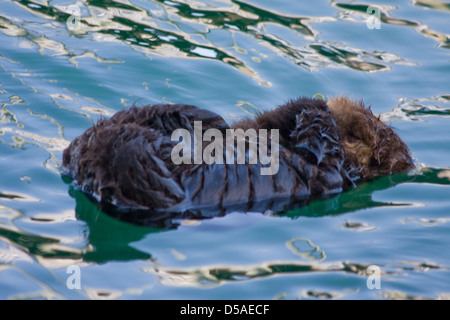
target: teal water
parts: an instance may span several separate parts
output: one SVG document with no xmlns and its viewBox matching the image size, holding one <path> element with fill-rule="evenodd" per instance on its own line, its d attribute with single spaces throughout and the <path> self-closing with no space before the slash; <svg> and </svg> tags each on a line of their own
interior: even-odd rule
<svg viewBox="0 0 450 320">
<path fill-rule="evenodd" d="M 379 9 L 379 29 L 367 27 L 377 22 L 367 2 L 234 0 L 71 1 L 0 1 L 0 299 L 383 299 L 450 299 L 450 3 L 436 0 L 372 1 Z M 118 221 L 101 212 L 61 176 L 61 152 L 68 144 L 101 117 L 107 117 L 135 102 L 139 105 L 154 103 L 185 103 L 212 110 L 230 121 L 261 109 L 268 110 L 298 96 L 313 96 L 316 92 L 328 97 L 342 94 L 365 101 L 384 120 L 391 124 L 412 150 L 418 169 L 406 174 L 384 177 L 327 200 L 316 201 L 307 206 L 272 216 L 259 213 L 233 213 L 221 218 L 198 221 L 182 221 L 178 228 L 169 231 L 136 226 Z M 367 268 L 371 265 L 379 266 L 381 288 L 369 289 Z M 68 266 L 79 266 L 81 289 L 70 289 Z M 78 5 L 80 14 L 79 22 L 69 9 L 69 5 Z"/>
</svg>

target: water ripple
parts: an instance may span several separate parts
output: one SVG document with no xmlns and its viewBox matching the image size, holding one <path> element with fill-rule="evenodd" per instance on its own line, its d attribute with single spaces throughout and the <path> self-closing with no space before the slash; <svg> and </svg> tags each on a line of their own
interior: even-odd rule
<svg viewBox="0 0 450 320">
<path fill-rule="evenodd" d="M 371 6 L 378 8 L 380 13 L 380 21 L 386 24 L 409 27 L 413 27 L 420 34 L 439 42 L 439 47 L 450 49 L 450 36 L 446 34 L 433 30 L 420 22 L 401 18 L 395 18 L 390 15 L 390 12 L 399 9 L 395 6 L 387 5 L 378 5 Z M 342 3 L 333 1 L 333 3 L 336 7 L 368 16 L 367 12 L 370 5 L 355 3 Z M 446 12 L 448 12 L 448 4 L 433 0 L 426 0 L 422 1 L 413 1 L 416 6 L 424 8 L 432 8 Z"/>
<path fill-rule="evenodd" d="M 265 106 L 265 97 L 251 98 L 264 91 L 269 96 L 298 90 L 300 85 L 289 83 L 300 71 L 313 86 L 333 86 L 330 91 L 343 89 L 335 81 L 360 95 L 358 81 L 368 86 L 386 75 L 390 84 L 400 83 L 387 92 L 382 101 L 399 98 L 396 108 L 380 117 L 389 122 L 401 120 L 427 122 L 429 117 L 448 119 L 450 95 L 441 85 L 438 90 L 423 90 L 417 98 L 414 86 L 433 87 L 438 81 L 445 83 L 444 73 L 435 72 L 450 47 L 449 35 L 421 14 L 426 10 L 444 18 L 450 11 L 449 4 L 435 0 L 413 0 L 406 9 L 396 5 L 379 5 L 381 25 L 393 33 L 378 41 L 405 39 L 420 46 L 420 40 L 429 40 L 431 46 L 405 50 L 403 43 L 384 50 L 365 38 L 368 3 L 329 1 L 319 10 L 305 6 L 295 14 L 289 12 L 290 5 L 257 5 L 240 0 L 196 1 L 185 0 L 115 1 L 84 0 L 72 3 L 79 6 L 81 14 L 78 28 L 69 28 L 67 22 L 71 18 L 70 1 L 15 0 L 0 3 L 0 35 L 6 44 L 0 48 L 0 130 L 2 170 L 0 196 L 0 278 L 15 291 L 0 290 L 4 297 L 15 299 L 48 298 L 117 299 L 156 293 L 155 297 L 172 297 L 174 287 L 205 293 L 199 289 L 241 284 L 235 291 L 260 290 L 260 280 L 268 279 L 266 290 L 276 298 L 332 299 L 364 294 L 368 265 L 379 262 L 386 285 L 377 297 L 389 299 L 449 298 L 442 288 L 423 289 L 421 280 L 445 279 L 449 269 L 443 244 L 450 219 L 445 211 L 446 201 L 438 192 L 439 201 L 427 198 L 437 188 L 443 195 L 450 184 L 449 169 L 423 166 L 408 174 L 383 177 L 330 199 L 325 199 L 279 215 L 251 217 L 251 230 L 240 217 L 227 226 L 227 219 L 178 221 L 171 228 L 144 228 L 112 219 L 82 194 L 61 181 L 59 159 L 69 140 L 101 117 L 110 117 L 118 107 L 130 105 L 138 96 L 152 92 L 154 100 L 199 99 L 209 106 L 229 95 L 228 90 L 207 101 L 202 94 L 208 84 L 209 67 L 220 65 L 214 71 L 232 71 L 211 75 L 216 79 L 232 80 L 234 109 L 218 108 L 230 118 L 245 114 L 258 114 Z M 75 294 L 65 286 L 66 274 L 64 268 L 73 264 L 80 266 L 85 277 L 82 291 Z M 120 281 L 110 278 L 91 280 L 107 268 L 113 277 L 121 277 L 127 268 L 134 270 Z M 428 77 L 404 84 L 410 72 L 415 79 L 424 71 Z M 247 91 L 233 82 L 242 78 L 240 84 L 257 87 L 259 91 Z M 353 39 L 346 35 L 347 28 L 364 32 Z M 404 287 L 404 275 L 410 276 L 407 292 L 396 291 Z M 274 74 L 280 69 L 293 71 L 281 78 Z M 140 74 L 143 63 L 154 75 Z M 181 92 L 180 96 L 166 96 L 168 89 Z M 398 240 L 397 235 L 413 235 L 407 240 Z M 222 298 L 221 294 L 209 291 L 205 294 Z M 213 245 L 206 249 L 204 235 Z M 14 287 L 8 279 L 25 284 Z M 123 284 L 130 279 L 139 285 Z M 194 66 L 183 70 L 186 62 Z"/>
<path fill-rule="evenodd" d="M 79 27 L 72 30 L 76 36 L 82 37 L 92 34 L 95 41 L 119 41 L 150 57 L 154 54 L 167 57 L 210 59 L 220 61 L 252 77 L 261 85 L 271 86 L 271 83 L 264 79 L 250 65 L 249 54 L 234 38 L 235 33 L 250 35 L 260 46 L 265 47 L 286 58 L 296 65 L 310 71 L 331 67 L 345 67 L 364 72 L 372 72 L 389 70 L 393 64 L 409 64 L 407 60 L 392 52 L 372 52 L 350 46 L 346 43 L 339 43 L 320 38 L 320 33 L 312 26 L 325 22 L 333 22 L 337 19 L 331 16 L 315 17 L 289 15 L 237 0 L 206 4 L 201 2 L 176 0 L 172 1 L 158 0 L 146 7 L 114 1 L 85 1 L 80 9 Z M 19 6 L 33 13 L 61 23 L 60 27 L 64 27 L 71 15 L 67 6 L 56 5 L 52 6 L 27 0 L 15 1 Z M 417 22 L 390 17 L 387 13 L 395 8 L 391 6 L 381 6 L 381 21 L 385 23 L 419 28 L 421 33 L 439 41 L 444 48 L 449 44 L 445 35 L 429 29 Z M 42 35 L 34 37 L 33 41 L 38 44 L 42 54 L 72 56 L 66 45 Z M 5 33 L 17 36 L 30 36 L 27 30 L 27 25 L 3 18 L 0 22 Z M 270 33 L 266 28 L 270 26 L 277 26 L 295 33 L 296 37 L 306 42 L 300 46 L 293 43 L 279 34 Z M 340 10 L 366 14 L 368 5 L 339 3 L 331 3 Z M 100 61 L 103 59 L 90 52 L 85 54 Z M 218 31 L 222 32 L 222 40 L 218 43 L 216 37 Z M 252 56 L 250 60 L 254 62 L 262 59 Z M 227 42 L 223 37 L 227 31 Z M 70 61 L 76 61 L 74 56 Z"/>
<path fill-rule="evenodd" d="M 429 98 L 400 98 L 396 107 L 391 111 L 381 115 L 382 120 L 390 122 L 398 120 L 411 121 L 426 121 L 426 118 L 435 116 L 446 117 L 450 116 L 450 106 L 448 105 L 450 101 L 450 94 L 442 94 L 444 95 L 439 95 Z"/>
</svg>

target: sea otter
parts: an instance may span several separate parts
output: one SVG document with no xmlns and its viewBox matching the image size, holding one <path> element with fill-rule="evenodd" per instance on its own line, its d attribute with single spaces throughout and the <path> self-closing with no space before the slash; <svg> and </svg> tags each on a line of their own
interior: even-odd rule
<svg viewBox="0 0 450 320">
<path fill-rule="evenodd" d="M 210 111 L 183 104 L 166 105 L 162 104 L 139 107 L 134 106 L 118 112 L 109 119 L 102 119 L 70 143 L 63 153 L 62 172 L 74 181 L 77 188 L 93 197 L 106 208 L 121 213 L 120 217 L 130 221 L 145 219 L 153 216 L 198 218 L 222 215 L 227 212 L 236 210 L 264 212 L 268 209 L 277 212 L 305 204 L 314 199 L 330 196 L 354 187 L 356 182 L 370 179 L 383 175 L 399 173 L 413 168 L 414 164 L 408 148 L 391 127 L 385 124 L 360 102 L 343 97 L 332 98 L 327 101 L 302 97 L 288 102 L 273 110 L 228 125 L 222 117 Z M 194 162 L 173 163 L 173 151 L 179 142 L 173 140 L 173 132 L 179 128 L 194 135 L 196 123 L 201 123 L 202 135 L 210 129 L 225 135 L 228 129 L 278 130 L 277 142 L 268 134 L 265 147 L 269 150 L 273 143 L 277 144 L 278 167 L 274 174 L 261 174 L 264 163 Z M 199 151 L 204 151 L 209 142 L 202 141 Z M 222 153 L 215 151 L 215 156 L 225 157 L 226 145 Z M 245 137 L 246 146 L 250 145 L 249 137 Z M 250 156 L 247 149 L 245 156 L 248 161 Z M 195 146 L 190 151 L 193 158 Z M 258 139 L 257 147 L 263 147 Z"/>
</svg>

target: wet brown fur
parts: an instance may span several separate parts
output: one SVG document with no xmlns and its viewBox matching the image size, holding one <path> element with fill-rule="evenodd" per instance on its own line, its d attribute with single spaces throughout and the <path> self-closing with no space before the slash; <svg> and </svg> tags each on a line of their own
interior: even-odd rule
<svg viewBox="0 0 450 320">
<path fill-rule="evenodd" d="M 139 108 L 135 107 L 118 112 L 111 119 L 103 119 L 72 142 L 63 154 L 63 169 L 82 191 L 95 196 L 101 202 L 109 203 L 121 208 L 174 211 L 179 212 L 197 210 L 202 214 L 204 208 L 208 206 L 220 212 L 239 204 L 239 209 L 261 211 L 268 209 L 281 211 L 293 204 L 298 205 L 306 204 L 309 200 L 337 193 L 354 186 L 354 182 L 387 174 L 403 172 L 414 166 L 408 148 L 390 127 L 386 125 L 361 103 L 340 96 L 327 101 L 304 98 L 290 101 L 282 106 L 253 118 L 236 122 L 230 126 L 218 115 L 209 111 L 186 105 L 152 105 Z M 216 128 L 223 131 L 228 128 L 280 129 L 280 170 L 273 176 L 263 176 L 259 174 L 260 165 L 217 165 L 174 165 L 170 157 L 171 151 L 175 144 L 170 138 L 174 129 L 185 128 L 192 133 L 193 121 L 202 121 L 203 129 Z"/>
<path fill-rule="evenodd" d="M 408 149 L 406 145 L 394 131 L 393 129 L 382 122 L 379 117 L 374 116 L 370 108 L 365 107 L 363 102 L 356 102 L 344 97 L 330 98 L 327 104 L 341 131 L 346 154 L 354 167 L 359 168 L 361 177 L 365 179 L 393 173 L 404 172 L 414 166 Z"/>
</svg>

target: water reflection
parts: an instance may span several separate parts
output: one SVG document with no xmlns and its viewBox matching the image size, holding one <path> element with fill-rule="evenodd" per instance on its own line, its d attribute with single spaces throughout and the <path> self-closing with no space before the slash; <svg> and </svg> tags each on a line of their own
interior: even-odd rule
<svg viewBox="0 0 450 320">
<path fill-rule="evenodd" d="M 245 281 L 278 275 L 289 274 L 300 274 L 314 272 L 322 272 L 345 271 L 360 274 L 364 274 L 368 266 L 356 264 L 338 262 L 330 263 L 308 263 L 296 261 L 269 261 L 257 265 L 239 266 L 207 266 L 196 268 L 172 268 L 153 264 L 143 269 L 143 271 L 156 276 L 161 284 L 169 286 L 193 286 L 207 288 L 216 287 L 225 283 L 230 282 Z"/>
<path fill-rule="evenodd" d="M 342 273 L 359 275 L 367 279 L 369 264 L 353 263 L 347 261 L 343 261 L 312 263 L 308 263 L 296 261 L 270 261 L 254 265 L 232 266 L 206 266 L 195 268 L 174 268 L 162 266 L 155 263 L 143 268 L 143 271 L 158 277 L 160 283 L 167 286 L 213 288 L 228 283 L 252 280 L 282 275 L 287 275 L 294 274 L 299 275 L 313 273 L 331 273 L 335 272 Z M 431 269 L 438 270 L 450 270 L 446 267 L 430 263 L 425 263 L 410 261 L 402 261 L 392 265 L 385 265 L 381 266 L 381 276 L 398 276 L 406 271 L 411 272 L 427 272 Z M 333 298 L 337 295 L 331 292 L 321 291 L 326 296 L 321 296 L 320 298 Z M 315 294 L 306 294 L 309 296 L 318 298 Z M 365 287 L 365 280 L 360 284 Z"/>
<path fill-rule="evenodd" d="M 31 263 L 30 257 L 37 259 L 41 265 L 51 269 L 62 267 L 72 264 L 103 264 L 113 261 L 129 261 L 142 260 L 147 264 L 141 271 L 154 275 L 162 285 L 213 288 L 226 283 L 252 280 L 280 275 L 336 272 L 354 274 L 366 277 L 368 264 L 343 261 L 326 261 L 326 252 L 308 238 L 294 238 L 286 241 L 286 248 L 297 258 L 293 260 L 269 261 L 248 265 L 213 265 L 197 267 L 173 267 L 159 264 L 157 258 L 151 254 L 152 248 L 139 249 L 132 245 L 152 233 L 159 232 L 171 232 L 166 229 L 143 227 L 116 220 L 103 212 L 89 199 L 82 193 L 71 188 L 70 192 L 76 203 L 76 216 L 78 223 L 84 224 L 81 239 L 73 239 L 62 236 L 47 236 L 34 234 L 15 227 L 15 220 L 19 218 L 23 222 L 22 214 L 5 206 L 0 206 L 0 236 L 9 240 L 9 248 L 0 250 L 0 265 L 8 265 L 17 261 L 26 261 Z M 368 183 L 332 199 L 316 201 L 309 206 L 283 214 L 292 218 L 344 214 L 355 210 L 379 206 L 392 206 L 392 203 L 383 203 L 372 201 L 371 196 L 375 191 L 387 189 L 403 183 L 421 183 L 439 185 L 450 185 L 447 169 L 425 168 L 413 175 L 399 175 L 381 178 L 375 183 Z M 426 272 L 430 270 L 448 270 L 448 268 L 429 262 L 401 261 L 391 265 L 382 265 L 383 275 L 395 276 L 406 272 Z M 75 219 L 68 211 L 58 214 L 36 214 L 29 218 L 29 223 L 47 224 L 51 223 L 60 225 L 68 219 Z M 86 288 L 85 293 L 88 298 L 99 299 L 120 297 L 126 293 L 114 290 Z M 448 218 L 437 219 L 405 219 L 401 223 L 415 223 L 431 227 L 438 226 L 448 222 Z M 336 297 L 336 293 L 326 291 L 314 292 L 302 292 L 302 296 L 312 298 Z M 24 196 L 11 193 L 1 192 L 4 201 L 23 201 Z M 347 222 L 342 227 L 359 229 L 362 225 L 352 222 Z M 270 219 L 280 219 L 275 216 Z"/>
<path fill-rule="evenodd" d="M 335 12 L 330 15 L 313 17 L 279 12 L 241 1 L 202 2 L 181 0 L 162 0 L 134 3 L 118 1 L 72 1 L 82 9 L 81 28 L 76 32 L 67 30 L 66 23 L 70 16 L 67 6 L 48 1 L 16 0 L 17 12 L 25 10 L 33 16 L 24 20 L 0 12 L 0 33 L 11 38 L 12 44 L 26 50 L 17 52 L 50 59 L 36 61 L 67 61 L 70 68 L 75 67 L 83 73 L 82 59 L 90 58 L 96 63 L 120 64 L 122 60 L 104 58 L 92 48 L 106 42 L 128 47 L 151 59 L 155 56 L 216 61 L 249 76 L 261 85 L 271 85 L 258 72 L 257 63 L 264 63 L 270 52 L 307 71 L 315 71 L 325 68 L 346 68 L 356 72 L 375 72 L 391 70 L 394 65 L 412 64 L 397 52 L 372 51 L 351 43 L 333 41 L 318 31 L 323 23 L 338 27 L 343 19 L 359 27 L 367 16 L 368 4 L 329 2 Z M 171 232 L 187 221 L 177 221 L 154 228 L 125 223 L 107 215 L 82 193 L 70 188 L 70 195 L 76 200 L 75 214 L 71 205 L 60 213 L 40 212 L 27 203 L 42 201 L 31 195 L 10 190 L 7 181 L 0 192 L 0 266 L 3 278 L 19 261 L 51 270 L 71 264 L 94 265 L 115 261 L 143 260 L 148 265 L 142 271 L 159 278 L 161 284 L 173 286 L 214 287 L 224 284 L 283 275 L 334 272 L 365 276 L 367 265 L 343 261 L 326 262 L 326 251 L 309 239 L 295 237 L 284 244 L 294 255 L 292 260 L 270 261 L 248 265 L 212 265 L 184 268 L 158 264 L 152 248 L 138 249 L 133 244 L 156 232 Z M 86 123 L 63 127 L 62 123 L 75 114 L 89 120 L 104 116 L 111 116 L 114 110 L 105 106 L 103 97 L 97 97 L 98 101 L 65 88 L 62 80 L 42 79 L 55 76 L 17 56 L 5 46 L 1 53 L 10 57 L 0 56 L 0 69 L 13 80 L 0 83 L 0 92 L 3 96 L 0 107 L 0 146 L 7 150 L 25 149 L 28 143 L 48 152 L 44 166 L 59 176 L 59 155 L 68 142 L 63 135 L 78 130 Z M 375 201 L 372 197 L 375 191 L 392 188 L 400 184 L 450 185 L 449 169 L 424 168 L 421 172 L 382 178 L 372 183 L 367 183 L 334 198 L 316 201 L 307 206 L 286 212 L 272 218 L 277 219 L 340 215 L 373 207 L 410 206 L 414 204 Z M 436 96 L 424 98 L 401 98 L 396 109 L 381 116 L 389 121 L 401 120 L 421 121 L 430 116 L 448 117 L 450 96 L 442 93 Z M 449 35 L 435 30 L 418 20 L 399 15 L 395 6 L 381 5 L 381 23 L 412 30 L 420 36 L 435 40 L 439 50 L 450 48 Z M 434 264 L 408 261 L 382 267 L 391 275 L 449 269 Z M 413 217 L 400 220 L 403 224 L 429 228 L 440 227 L 450 222 L 448 217 Z M 447 15 L 450 10 L 450 4 L 435 0 L 414 0 L 408 10 L 432 9 Z M 114 290 L 86 288 L 85 294 L 89 299 L 120 298 L 125 293 Z M 343 229 L 370 232 L 374 227 L 367 223 L 350 220 L 339 225 Z M 323 298 L 341 297 L 340 293 L 323 290 L 308 290 L 300 294 L 304 297 Z M 42 297 L 61 298 L 61 294 L 43 290 L 34 295 L 18 295 L 13 297 L 24 298 Z M 407 293 L 384 292 L 384 298 L 418 298 Z M 72 229 L 80 233 L 75 236 L 60 235 L 68 219 Z M 252 114 L 256 109 L 251 102 L 238 102 L 239 106 Z M 43 288 L 42 278 L 32 278 L 24 267 L 23 275 Z M 40 156 L 36 155 L 30 168 L 41 167 Z M 33 183 L 27 173 L 19 178 L 26 183 Z M 52 235 L 37 233 L 32 230 L 51 230 Z M 93 46 L 78 42 L 84 39 L 94 42 Z M 43 229 L 27 228 L 23 225 L 40 225 Z M 58 115 L 49 106 L 63 111 Z M 60 65 L 63 74 L 70 69 Z M 42 189 L 42 182 L 36 182 L 37 189 Z M 42 108 L 42 96 L 48 98 Z M 42 200 L 50 202 L 53 194 Z M 8 163 L 7 172 L 15 163 Z M 60 188 L 56 185 L 50 193 Z"/>
<path fill-rule="evenodd" d="M 351 47 L 347 44 L 320 38 L 319 32 L 314 29 L 313 24 L 336 21 L 335 17 L 318 17 L 298 16 L 281 13 L 238 0 L 220 2 L 216 4 L 177 0 L 172 1 L 156 0 L 142 7 L 135 4 L 112 1 L 101 1 L 87 0 L 80 7 L 79 27 L 72 31 L 75 36 L 81 37 L 92 34 L 95 41 L 119 41 L 144 54 L 149 57 L 156 54 L 166 57 L 210 59 L 220 61 L 254 78 L 259 84 L 270 86 L 269 82 L 261 78 L 257 71 L 250 67 L 247 50 L 240 47 L 240 43 L 236 43 L 234 33 L 241 33 L 252 37 L 256 44 L 269 49 L 308 71 L 313 71 L 321 68 L 341 66 L 364 72 L 371 72 L 389 70 L 392 64 L 405 63 L 405 59 L 392 52 L 377 52 Z M 33 41 L 39 45 L 41 54 L 72 55 L 65 45 L 54 39 L 48 39 L 43 35 L 36 37 L 28 33 L 26 24 L 21 26 L 16 22 L 3 18 L 0 22 L 4 33 L 16 36 L 34 37 Z M 53 6 L 26 0 L 16 0 L 18 5 L 34 14 L 59 22 L 64 29 L 71 14 L 67 6 L 57 5 Z M 430 29 L 419 22 L 390 17 L 389 12 L 397 8 L 390 6 L 379 6 L 381 10 L 381 22 L 389 24 L 413 27 L 421 33 L 440 42 L 440 46 L 447 48 L 449 44 L 448 36 Z M 334 7 L 343 12 L 351 12 L 368 16 L 366 12 L 368 5 L 362 4 L 331 2 Z M 278 33 L 274 34 L 267 30 L 269 26 L 277 26 L 294 33 L 297 38 L 302 39 L 305 43 L 300 46 L 291 42 Z M 260 61 L 261 57 L 253 57 L 251 61 Z M 433 6 L 433 4 L 419 3 L 423 5 Z M 436 3 L 434 7 L 441 8 Z M 386 55 L 391 59 L 385 60 Z"/>
<path fill-rule="evenodd" d="M 400 119 L 404 121 L 425 121 L 426 118 L 438 116 L 441 117 L 446 117 L 450 116 L 450 107 L 446 106 L 450 100 L 450 95 L 439 95 L 429 98 L 400 98 L 396 107 L 391 111 L 381 115 L 383 121 L 394 121 Z"/>
<path fill-rule="evenodd" d="M 319 17 L 293 16 L 279 13 L 241 1 L 222 2 L 218 5 L 200 5 L 196 2 L 176 0 L 172 1 L 158 0 L 151 4 L 150 9 L 114 1 L 85 1 L 81 9 L 80 26 L 77 30 L 77 36 L 93 33 L 98 41 L 120 41 L 145 54 L 155 54 L 167 57 L 177 57 L 211 59 L 220 61 L 249 75 L 263 85 L 271 85 L 261 77 L 247 63 L 241 53 L 247 54 L 235 42 L 233 34 L 237 32 L 252 36 L 259 45 L 269 48 L 276 53 L 283 56 L 297 65 L 310 71 L 329 66 L 345 66 L 355 70 L 369 72 L 389 70 L 392 64 L 405 63 L 405 59 L 392 52 L 369 52 L 359 48 L 350 48 L 348 44 L 333 42 L 320 38 L 318 32 L 313 29 L 312 25 L 326 21 L 334 21 L 335 17 Z M 415 28 L 418 32 L 439 42 L 441 47 L 449 49 L 450 41 L 447 35 L 430 29 L 419 22 L 391 17 L 388 13 L 397 7 L 377 5 L 380 10 L 380 20 L 384 23 Z M 26 10 L 52 20 L 56 20 L 64 26 L 71 16 L 68 7 L 57 5 L 53 7 L 27 0 L 15 1 Z M 43 35 L 32 40 L 40 46 L 39 51 L 43 54 L 72 56 L 64 44 Z M 279 35 L 270 33 L 265 28 L 269 25 L 276 25 L 295 32 L 308 42 L 301 47 L 291 43 Z M 5 18 L 1 18 L 0 23 L 3 32 L 8 35 L 33 37 L 25 28 Z M 337 9 L 367 16 L 368 4 L 330 2 Z M 448 6 L 436 1 L 417 1 L 413 4 L 419 7 L 429 7 L 448 12 Z M 216 44 L 215 34 L 217 30 L 227 31 L 230 45 L 222 46 Z M 103 60 L 92 53 L 88 52 L 99 60 Z M 389 56 L 390 60 L 385 60 L 384 56 Z"/>
<path fill-rule="evenodd" d="M 436 0 L 414 0 L 413 3 L 413 4 L 417 6 L 426 8 L 431 9 L 439 10 L 445 12 L 450 12 L 450 3 L 448 3 Z"/>
<path fill-rule="evenodd" d="M 129 244 L 140 240 L 150 233 L 157 232 L 164 230 L 150 227 L 142 227 L 119 221 L 102 212 L 95 204 L 82 193 L 71 188 L 70 194 L 76 199 L 76 214 L 77 218 L 86 223 L 86 233 L 88 242 L 93 249 L 83 253 L 83 260 L 89 262 L 104 263 L 110 261 L 126 261 L 138 259 L 151 259 L 151 253 L 141 251 L 134 248 Z"/>
<path fill-rule="evenodd" d="M 237 206 L 230 209 L 224 209 L 216 208 L 200 210 L 188 210 L 182 213 L 160 212 L 154 212 L 142 210 L 123 210 L 107 203 L 99 202 L 70 186 L 70 194 L 77 200 L 77 216 L 82 219 L 91 222 L 93 222 L 96 227 L 98 219 L 106 215 L 118 220 L 133 224 L 152 228 L 155 230 L 171 230 L 176 229 L 185 221 L 209 219 L 220 217 L 245 210 L 246 205 Z M 303 205 L 298 204 L 294 206 L 294 209 L 279 213 L 268 210 L 265 214 L 282 216 L 296 218 L 303 216 L 314 216 L 339 215 L 363 209 L 387 206 L 408 206 L 413 204 L 407 203 L 403 204 L 399 203 L 388 203 L 373 201 L 372 194 L 376 191 L 388 189 L 394 187 L 399 184 L 417 182 L 421 180 L 417 175 L 400 174 L 380 178 L 375 182 L 371 181 L 360 184 L 357 188 L 350 190 L 339 195 L 324 199 L 313 200 Z M 446 178 L 439 178 L 440 173 L 434 172 L 435 177 L 442 184 L 447 184 Z M 424 174 L 426 174 L 431 178 L 429 172 L 425 171 Z M 66 182 L 70 183 L 68 177 Z M 429 170 L 439 170 L 437 169 L 426 169 Z M 265 202 L 260 206 L 264 206 Z"/>
<path fill-rule="evenodd" d="M 159 221 L 157 225 L 153 223 L 146 227 L 123 222 L 102 211 L 97 204 L 81 192 L 70 187 L 70 195 L 76 199 L 76 212 L 77 218 L 87 223 L 88 242 L 92 245 L 93 250 L 88 250 L 82 254 L 85 261 L 105 262 L 109 260 L 151 259 L 151 254 L 134 249 L 130 244 L 144 238 L 147 234 L 172 230 L 177 228 L 183 223 L 183 219 L 170 217 L 166 219 L 158 217 L 151 221 Z M 408 203 L 401 203 L 381 202 L 372 200 L 372 196 L 376 191 L 385 190 L 406 183 L 420 183 L 442 185 L 450 185 L 450 181 L 445 174 L 448 170 L 425 168 L 416 174 L 403 174 L 379 178 L 376 182 L 368 182 L 360 185 L 356 188 L 330 199 L 314 201 L 306 206 L 275 215 L 294 219 L 301 217 L 318 217 L 330 215 L 341 215 L 363 209 L 387 206 L 409 206 L 414 204 Z M 317 262 L 325 259 L 326 255 L 321 249 L 307 239 L 296 238 L 285 244 L 294 254 Z M 374 227 L 348 222 L 343 227 L 361 231 L 374 229 Z M 191 216 L 188 221 L 193 221 Z"/>
<path fill-rule="evenodd" d="M 280 214 L 284 216 L 290 217 L 295 219 L 303 216 L 316 217 L 327 215 L 339 215 L 365 209 L 379 207 L 406 206 L 415 205 L 412 203 L 398 203 L 374 201 L 371 196 L 377 191 L 386 190 L 394 187 L 400 184 L 409 183 L 429 183 L 437 185 L 450 185 L 450 181 L 447 177 L 447 170 L 436 168 L 423 168 L 416 171 L 418 172 L 387 176 L 379 178 L 374 181 L 366 182 L 361 184 L 355 189 L 350 190 L 330 199 L 317 200 L 304 207 L 299 208 Z M 352 224 L 343 227 L 352 228 Z M 370 226 L 364 226 L 370 228 Z"/>
<path fill-rule="evenodd" d="M 326 258 L 326 254 L 320 247 L 315 244 L 309 239 L 299 238 L 289 240 L 286 244 L 287 248 L 293 253 L 298 256 L 304 259 L 316 262 L 320 262 Z"/>
<path fill-rule="evenodd" d="M 418 33 L 430 38 L 439 42 L 439 47 L 450 49 L 450 40 L 449 36 L 440 32 L 431 29 L 427 26 L 419 22 L 406 19 L 396 18 L 390 16 L 389 12 L 397 9 L 397 6 L 383 5 L 376 4 L 376 6 L 379 10 L 381 22 L 392 25 L 411 27 L 415 28 Z M 338 8 L 349 10 L 352 12 L 357 12 L 366 15 L 370 5 L 354 3 L 342 3 L 333 1 L 332 3 Z M 413 1 L 413 4 L 422 8 L 432 8 L 446 12 L 448 12 L 448 4 L 433 0 L 426 0 L 422 1 Z"/>
</svg>

